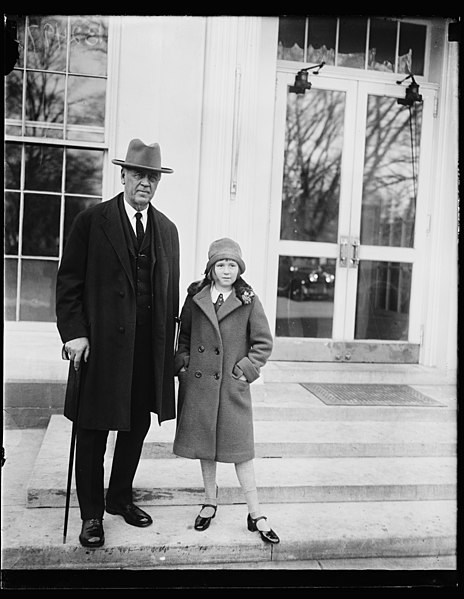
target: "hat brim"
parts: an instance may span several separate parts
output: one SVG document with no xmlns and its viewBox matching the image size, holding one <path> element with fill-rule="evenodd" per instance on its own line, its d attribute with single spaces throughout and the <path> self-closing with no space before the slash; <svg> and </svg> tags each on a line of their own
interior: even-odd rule
<svg viewBox="0 0 464 599">
<path fill-rule="evenodd" d="M 122 160 L 112 159 L 112 163 L 116 165 L 131 168 L 138 169 L 147 171 L 163 173 L 170 174 L 174 172 L 173 169 L 165 167 L 155 168 L 157 167 L 148 167 L 148 166 L 131 163 L 126 162 Z"/>
</svg>

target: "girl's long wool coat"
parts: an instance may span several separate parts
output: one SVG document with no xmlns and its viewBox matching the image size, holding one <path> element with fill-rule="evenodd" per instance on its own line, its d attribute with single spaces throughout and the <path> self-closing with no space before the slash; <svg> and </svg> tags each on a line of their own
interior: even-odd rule
<svg viewBox="0 0 464 599">
<path fill-rule="evenodd" d="M 88 337 L 90 342 L 90 356 L 82 371 L 78 422 L 85 428 L 104 430 L 129 430 L 133 358 L 136 322 L 136 298 L 131 263 L 118 206 L 120 195 L 77 214 L 64 251 L 58 274 L 56 308 L 58 329 L 63 342 L 80 337 Z M 148 216 L 151 220 L 152 240 L 152 252 L 156 258 L 152 273 L 153 309 L 152 335 L 154 360 L 153 367 L 155 385 L 152 390 L 151 411 L 157 414 L 159 422 L 175 418 L 174 353 L 175 329 L 179 306 L 179 244 L 177 228 L 167 217 L 150 204 Z M 70 363 L 64 415 L 74 422 L 76 415 L 76 399 L 73 393 L 75 373 Z"/>
<path fill-rule="evenodd" d="M 239 463 L 254 458 L 254 443 L 253 420 L 250 384 L 260 376 L 260 369 L 265 365 L 272 351 L 273 341 L 267 318 L 258 296 L 254 295 L 250 303 L 243 303 L 240 298 L 244 292 L 252 292 L 251 288 L 241 279 L 243 285 L 235 287 L 216 314 L 211 298 L 210 286 L 204 282 L 191 284 L 182 310 L 178 349 L 175 356 L 175 371 L 179 378 L 177 426 L 173 448 L 174 454 L 188 458 L 207 459 L 223 462 Z M 242 372 L 248 381 L 238 380 Z M 186 372 L 179 372 L 184 365 Z"/>
</svg>

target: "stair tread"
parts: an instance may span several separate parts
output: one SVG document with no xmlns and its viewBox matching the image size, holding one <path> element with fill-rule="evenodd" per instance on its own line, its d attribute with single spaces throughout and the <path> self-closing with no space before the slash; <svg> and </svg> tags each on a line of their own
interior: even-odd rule
<svg viewBox="0 0 464 599">
<path fill-rule="evenodd" d="M 282 422 L 272 421 L 254 421 L 255 443 L 266 442 L 294 443 L 321 442 L 325 443 L 336 442 L 382 442 L 411 443 L 428 441 L 432 438 L 435 443 L 449 443 L 456 440 L 456 430 L 454 424 L 450 422 L 419 422 L 387 421 L 345 422 L 338 420 L 309 422 L 287 421 Z M 174 421 L 164 422 L 160 428 L 151 427 L 146 438 L 145 442 L 172 442 L 175 432 L 175 425 Z"/>
<path fill-rule="evenodd" d="M 457 437 L 455 422 L 439 422 L 367 421 L 344 422 L 338 419 L 326 422 L 270 421 L 254 421 L 255 443 L 284 443 L 288 444 L 303 443 L 326 443 L 339 442 L 348 443 L 352 442 L 361 443 L 398 443 L 403 444 L 420 443 L 447 444 L 454 443 Z M 60 454 L 68 442 L 72 427 L 71 422 L 61 415 L 55 415 L 51 417 L 44 441 L 44 450 L 51 443 L 58 445 Z M 145 440 L 145 444 L 156 443 L 168 443 L 172 444 L 175 432 L 175 421 L 165 421 L 160 427 L 153 419 L 152 424 Z"/>
<path fill-rule="evenodd" d="M 120 516 L 104 515 L 106 545 L 95 553 L 79 546 L 80 517 L 78 508 L 70 508 L 67 543 L 62 542 L 64 509 L 42 509 L 38 519 L 35 510 L 25 510 L 21 526 L 13 530 L 4 529 L 3 567 L 57 567 L 94 567 L 97 560 L 99 568 L 160 567 L 186 563 L 314 559 L 422 555 L 452 555 L 455 551 L 456 509 L 453 501 L 383 501 L 367 503 L 323 503 L 282 505 L 278 504 L 262 504 L 263 512 L 269 517 L 269 521 L 281 538 L 281 544 L 272 547 L 263 543 L 257 533 L 252 534 L 246 530 L 246 505 L 219 506 L 216 517 L 208 530 L 200 533 L 193 529 L 193 522 L 198 512 L 198 506 L 151 506 L 144 508 L 153 518 L 154 524 L 144 530 L 126 525 Z"/>
<path fill-rule="evenodd" d="M 455 497 L 457 457 L 441 448 L 452 450 L 453 423 L 349 422 L 316 423 L 300 422 L 283 423 L 259 421 L 255 430 L 257 454 L 255 461 L 256 482 L 265 501 L 273 503 L 277 502 L 322 501 L 325 495 L 328 501 L 377 501 L 387 497 L 391 499 L 450 499 Z M 180 458 L 172 454 L 173 420 L 160 426 L 155 422 L 147 437 L 134 482 L 135 496 L 147 506 L 160 501 L 165 504 L 187 504 L 198 501 L 203 489 L 198 460 Z M 52 417 L 36 459 L 27 489 L 28 507 L 50 507 L 64 502 L 71 422 L 58 414 Z M 218 481 L 224 500 L 230 503 L 240 502 L 242 496 L 232 464 L 219 464 Z M 112 455 L 116 433 L 111 433 L 105 459 L 106 485 L 110 474 Z M 71 506 L 76 504 L 75 489 L 73 480 Z M 330 437 L 331 427 L 338 430 L 338 438 Z M 440 455 L 430 455 L 430 449 L 441 451 Z"/>
<path fill-rule="evenodd" d="M 351 363 L 292 361 L 269 360 L 262 372 L 264 384 L 271 383 L 313 382 L 318 383 L 337 383 L 341 380 L 346 383 L 405 384 L 421 385 L 430 384 L 455 385 L 457 374 L 455 370 L 448 371 L 416 364 L 394 363 Z"/>
<path fill-rule="evenodd" d="M 361 482 L 396 484 L 455 483 L 456 477 L 457 457 L 443 457 L 372 457 L 338 458 L 325 457 L 255 458 L 255 475 L 258 486 L 315 484 L 334 485 Z M 201 485 L 199 460 L 179 458 L 148 458 L 140 461 L 136 475 L 135 484 L 151 482 L 155 486 L 166 485 L 170 487 L 186 485 L 190 486 L 196 480 Z M 68 457 L 63 454 L 55 459 L 43 460 L 33 472 L 29 485 L 35 481 L 44 483 L 44 476 L 51 475 L 62 478 L 63 470 L 62 465 L 68 466 Z M 223 485 L 238 485 L 233 464 L 219 463 L 217 473 L 218 479 Z M 106 458 L 106 465 L 110 466 L 110 458 Z"/>
</svg>

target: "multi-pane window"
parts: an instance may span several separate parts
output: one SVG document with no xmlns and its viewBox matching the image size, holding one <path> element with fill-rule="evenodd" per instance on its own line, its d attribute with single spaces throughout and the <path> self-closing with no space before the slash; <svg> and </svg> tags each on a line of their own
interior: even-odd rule
<svg viewBox="0 0 464 599">
<path fill-rule="evenodd" d="M 79 211 L 101 201 L 103 164 L 105 145 L 105 115 L 107 76 L 108 26 L 106 16 L 50 16 L 26 16 L 17 22 L 20 55 L 14 70 L 5 77 L 5 196 L 4 207 L 5 281 L 5 320 L 55 321 L 55 284 L 58 265 L 72 222 Z"/>
<path fill-rule="evenodd" d="M 423 24 L 406 22 L 391 18 L 357 16 L 353 17 L 318 16 L 318 17 L 279 17 L 278 51 L 277 58 L 283 60 L 316 63 L 323 61 L 328 65 L 378 71 L 413 74 L 419 76 L 424 75 L 425 54 L 427 26 Z"/>
</svg>

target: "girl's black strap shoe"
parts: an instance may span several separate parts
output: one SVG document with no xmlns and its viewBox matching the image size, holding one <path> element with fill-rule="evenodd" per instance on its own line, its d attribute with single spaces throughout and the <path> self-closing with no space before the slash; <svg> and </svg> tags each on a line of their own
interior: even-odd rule
<svg viewBox="0 0 464 599">
<path fill-rule="evenodd" d="M 262 539 L 267 542 L 271 543 L 276 544 L 280 542 L 278 535 L 271 529 L 266 531 L 259 530 L 256 523 L 261 519 L 267 520 L 267 517 L 263 516 L 253 519 L 250 514 L 248 514 L 247 521 L 248 530 L 252 532 L 258 531 L 260 534 Z"/>
<path fill-rule="evenodd" d="M 212 518 L 214 518 L 216 514 L 217 509 L 217 505 L 208 504 L 204 504 L 201 509 L 200 514 L 204 507 L 210 507 L 214 509 L 213 515 L 209 517 L 203 517 L 199 514 L 196 518 L 194 526 L 195 530 L 203 531 L 207 529 L 211 522 Z"/>
</svg>

